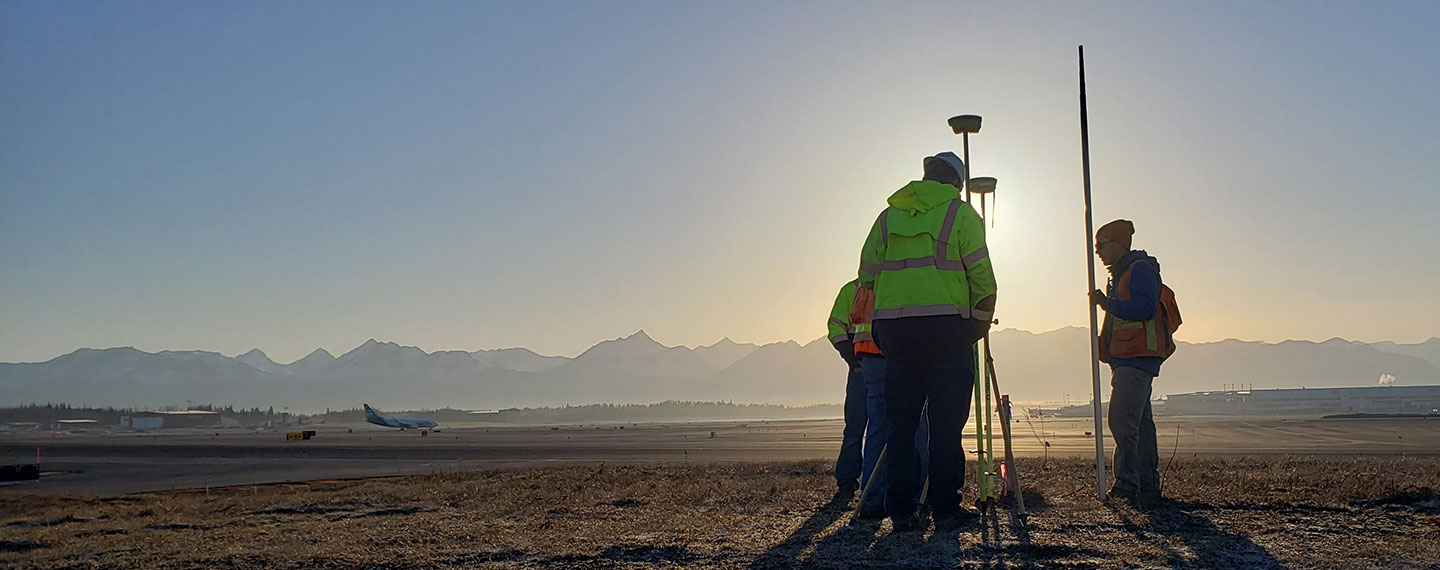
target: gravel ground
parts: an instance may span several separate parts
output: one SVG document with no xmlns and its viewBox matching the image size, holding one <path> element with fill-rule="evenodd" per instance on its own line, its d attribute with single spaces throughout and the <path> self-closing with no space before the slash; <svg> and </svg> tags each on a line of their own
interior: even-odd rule
<svg viewBox="0 0 1440 570">
<path fill-rule="evenodd" d="M 1028 568 L 1440 568 L 1440 458 L 1266 458 L 1177 459 L 1165 472 L 1167 501 L 1141 510 L 1122 503 L 1098 504 L 1093 497 L 1093 464 L 1083 460 L 1021 461 L 1030 514 L 1024 525 L 1006 510 L 973 527 L 954 532 L 894 533 L 886 521 L 849 525 L 848 511 L 827 503 L 834 488 L 828 465 L 822 462 L 699 465 L 558 467 L 225 488 L 199 491 L 89 497 L 0 492 L 0 567 L 23 568 Z"/>
</svg>

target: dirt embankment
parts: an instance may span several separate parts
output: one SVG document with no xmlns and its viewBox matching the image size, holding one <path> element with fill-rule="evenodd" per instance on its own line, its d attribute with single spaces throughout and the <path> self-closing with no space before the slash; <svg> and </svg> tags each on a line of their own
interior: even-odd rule
<svg viewBox="0 0 1440 570">
<path fill-rule="evenodd" d="M 846 511 L 826 505 L 833 486 L 828 465 L 820 462 L 754 464 L 544 468 L 215 489 L 210 491 L 98 497 L 60 497 L 0 492 L 0 566 L 20 568 L 470 568 L 502 567 L 613 568 L 653 567 L 720 568 L 1025 568 L 1440 568 L 1440 459 L 1387 458 L 1375 459 L 1178 459 L 1164 474 L 1170 501 L 1144 510 L 1121 504 L 1099 505 L 1093 498 L 1093 466 L 1082 460 L 1022 461 L 1031 514 L 1024 526 L 1005 512 L 962 532 L 891 533 L 888 522 L 866 522 L 850 527 Z"/>
</svg>

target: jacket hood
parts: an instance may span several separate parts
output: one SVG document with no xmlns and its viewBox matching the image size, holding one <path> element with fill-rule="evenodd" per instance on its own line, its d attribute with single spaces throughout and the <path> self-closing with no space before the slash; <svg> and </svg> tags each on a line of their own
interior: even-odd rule
<svg viewBox="0 0 1440 570">
<path fill-rule="evenodd" d="M 938 182 L 921 180 L 910 182 L 890 196 L 886 201 L 890 206 L 914 214 L 925 212 L 959 197 L 959 192 L 955 187 Z"/>
<path fill-rule="evenodd" d="M 1110 273 L 1114 276 L 1122 275 L 1131 265 L 1137 261 L 1145 261 L 1151 264 L 1156 268 L 1156 272 L 1160 273 L 1160 267 L 1157 259 L 1150 255 L 1144 250 L 1132 250 L 1122 256 L 1121 260 L 1112 267 Z"/>
</svg>

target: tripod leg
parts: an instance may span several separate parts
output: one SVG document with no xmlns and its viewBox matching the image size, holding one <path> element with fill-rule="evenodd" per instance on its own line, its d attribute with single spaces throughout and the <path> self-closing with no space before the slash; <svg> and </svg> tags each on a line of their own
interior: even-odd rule
<svg viewBox="0 0 1440 570">
<path fill-rule="evenodd" d="M 974 417 L 977 442 L 977 457 L 976 482 L 978 491 L 976 500 L 978 505 L 983 507 L 984 503 L 988 498 L 988 483 L 986 461 L 986 453 L 984 445 L 984 426 L 980 419 L 979 415 L 983 409 L 982 402 L 981 371 L 977 365 L 975 373 L 974 386 Z M 972 352 L 977 349 L 972 345 Z"/>
<path fill-rule="evenodd" d="M 927 468 L 919 498 L 917 502 L 917 512 L 922 520 L 928 518 L 929 514 L 928 495 L 930 483 L 929 473 Z M 921 409 L 921 421 L 928 422 L 928 397 Z M 934 437 L 933 432 L 928 437 Z M 931 457 L 930 461 L 934 461 L 934 457 Z"/>
<path fill-rule="evenodd" d="M 876 476 L 882 468 L 885 460 L 888 449 L 888 444 L 882 448 L 882 449 L 871 472 L 864 488 L 863 488 L 851 517 L 849 524 L 855 524 L 860 520 L 859 514 L 875 484 Z"/>
<path fill-rule="evenodd" d="M 1011 427 L 1012 417 L 1010 402 L 1007 396 L 1001 396 L 1000 411 L 1005 458 L 1007 480 L 1015 498 L 1017 513 L 1022 516 L 1026 515 L 1023 494 L 1020 484 L 1020 475 L 1013 456 Z M 985 359 L 991 382 L 996 394 L 1000 393 L 998 382 L 994 369 L 994 362 L 987 342 Z"/>
<path fill-rule="evenodd" d="M 996 468 L 997 461 L 994 451 L 994 434 L 993 423 L 995 410 L 992 395 L 990 369 L 987 367 L 982 369 L 985 392 L 984 397 L 986 465 L 987 469 L 987 486 L 988 501 L 992 509 L 998 495 L 998 483 L 996 479 L 998 472 Z M 984 352 L 988 357 L 989 349 L 988 333 L 984 339 Z M 998 397 L 998 392 L 993 396 Z"/>
</svg>

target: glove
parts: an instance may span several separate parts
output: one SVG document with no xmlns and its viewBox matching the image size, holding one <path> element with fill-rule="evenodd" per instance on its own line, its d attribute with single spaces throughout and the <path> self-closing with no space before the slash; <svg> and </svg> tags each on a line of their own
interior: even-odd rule
<svg viewBox="0 0 1440 570">
<path fill-rule="evenodd" d="M 834 344 L 837 351 L 850 368 L 854 369 L 859 367 L 860 363 L 858 356 L 854 353 L 853 342 L 846 340 Z"/>
<path fill-rule="evenodd" d="M 1102 291 L 1097 289 L 1089 293 L 1090 300 L 1092 304 L 1100 306 L 1102 308 L 1108 307 L 1108 296 Z"/>
</svg>

